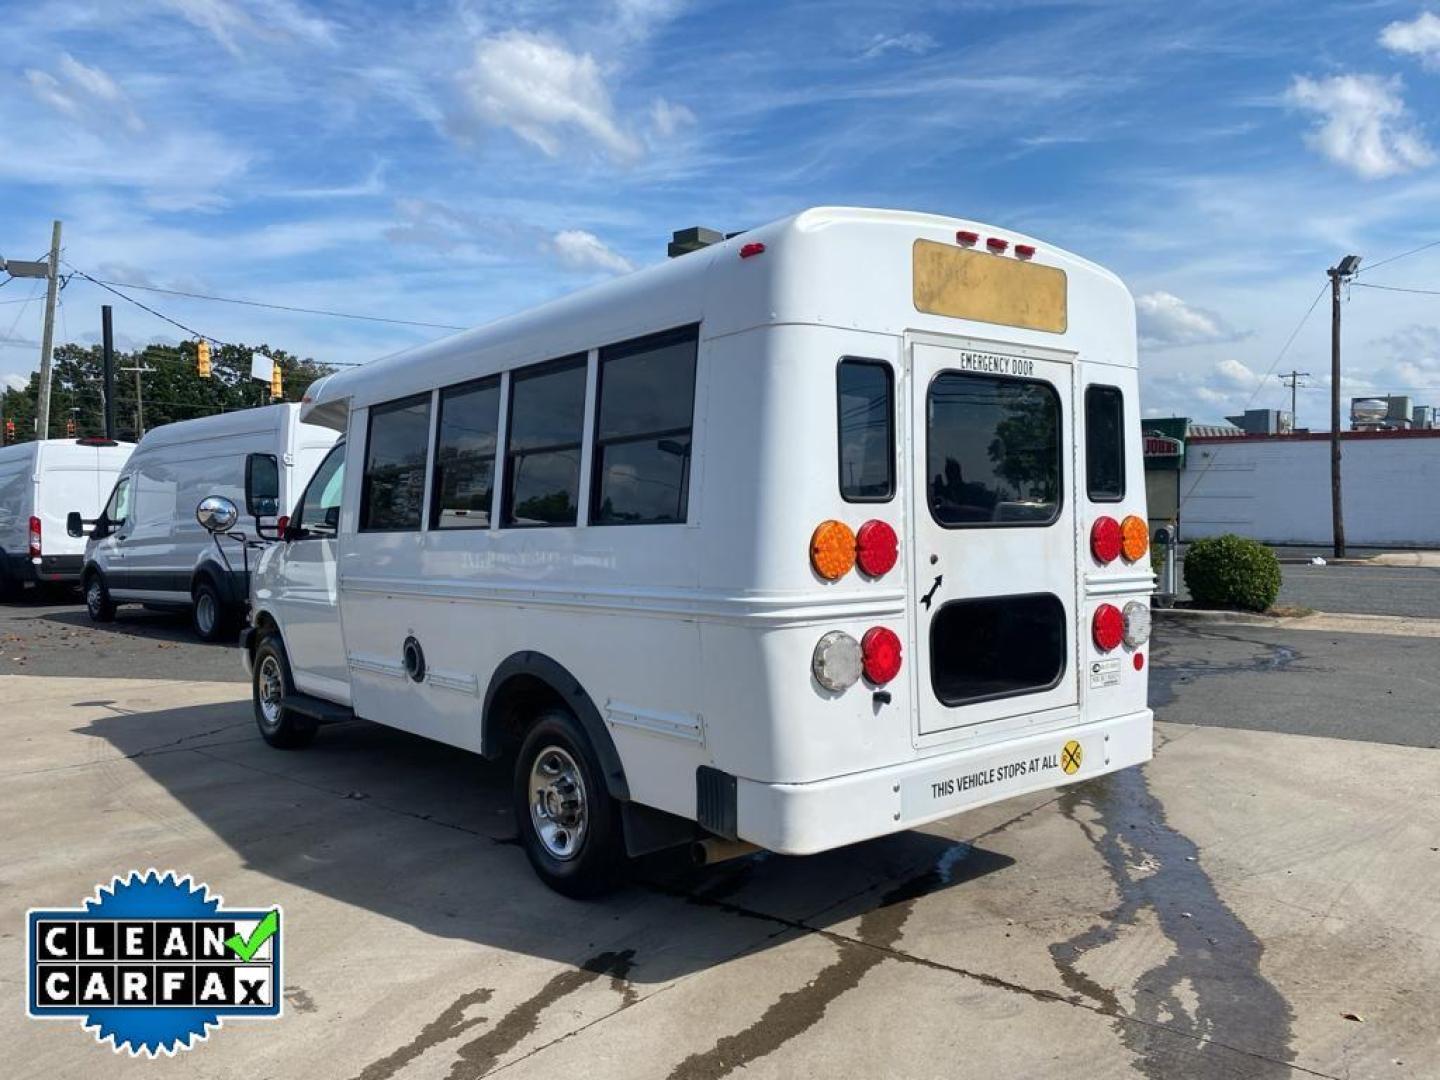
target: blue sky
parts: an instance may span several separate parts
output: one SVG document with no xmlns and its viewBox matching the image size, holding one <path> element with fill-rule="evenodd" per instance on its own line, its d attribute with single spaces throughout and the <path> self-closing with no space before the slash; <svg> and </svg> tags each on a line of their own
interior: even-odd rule
<svg viewBox="0 0 1440 1080">
<path fill-rule="evenodd" d="M 1440 237 L 1440 3 L 893 2 L 702 3 L 671 0 L 361 2 L 357 0 L 4 0 L 0 29 L 0 255 L 35 259 L 47 248 L 51 218 L 64 219 L 66 259 L 95 277 L 435 323 L 473 325 L 662 257 L 670 230 L 694 223 L 736 230 L 815 204 L 877 205 L 939 211 L 1025 231 L 1114 268 L 1136 293 L 1141 319 L 1144 407 L 1212 420 L 1243 405 L 1286 406 L 1289 393 L 1267 371 L 1341 253 L 1356 251 L 1372 264 Z M 1440 404 L 1440 296 L 1355 287 L 1346 308 L 1347 392 L 1406 392 Z M 269 343 L 324 360 L 364 361 L 443 332 L 297 315 L 137 293 L 156 308 L 219 339 Z M 0 377 L 16 377 L 37 365 L 41 303 L 19 304 L 39 283 L 15 280 L 0 290 Z M 1279 366 L 1315 372 L 1299 420 L 1323 427 L 1329 329 L 1322 301 Z M 1440 245 L 1361 276 L 1368 284 L 1440 290 Z M 102 292 L 76 277 L 64 293 L 61 340 L 96 340 Z M 123 301 L 113 301 L 122 345 L 184 336 Z"/>
</svg>

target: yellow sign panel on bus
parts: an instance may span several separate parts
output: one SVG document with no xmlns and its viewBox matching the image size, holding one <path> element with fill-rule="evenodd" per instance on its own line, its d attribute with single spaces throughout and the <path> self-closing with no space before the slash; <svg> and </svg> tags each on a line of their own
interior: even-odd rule
<svg viewBox="0 0 1440 1080">
<path fill-rule="evenodd" d="M 1006 257 L 919 239 L 913 246 L 913 301 L 917 310 L 931 314 L 1056 333 L 1064 333 L 1067 327 L 1067 277 L 1063 270 Z"/>
</svg>

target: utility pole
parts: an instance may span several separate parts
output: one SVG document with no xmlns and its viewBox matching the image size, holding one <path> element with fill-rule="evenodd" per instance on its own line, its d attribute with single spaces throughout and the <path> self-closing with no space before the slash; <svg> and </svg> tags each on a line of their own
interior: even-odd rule
<svg viewBox="0 0 1440 1080">
<path fill-rule="evenodd" d="M 58 290 L 58 268 L 61 243 L 62 223 L 56 219 L 52 226 L 52 239 L 49 258 L 48 280 L 41 353 L 40 373 L 37 406 L 37 439 L 48 439 L 51 390 L 51 368 L 55 313 Z"/>
<path fill-rule="evenodd" d="M 1331 369 L 1331 487 L 1333 554 L 1337 559 L 1346 555 L 1341 486 L 1341 285 L 1352 278 L 1358 270 L 1361 257 L 1351 254 L 1342 258 L 1336 266 L 1326 271 L 1331 280 L 1332 302 Z"/>
<path fill-rule="evenodd" d="M 115 375 L 113 341 L 112 310 L 111 305 L 102 305 L 102 339 L 104 402 L 104 429 L 105 437 L 112 440 L 116 438 Z"/>
<path fill-rule="evenodd" d="M 1291 390 L 1291 416 L 1292 430 L 1298 429 L 1297 393 L 1298 378 L 1311 377 L 1311 373 L 1292 370 L 1292 372 L 1278 375 L 1280 382 L 1288 384 Z"/>
<path fill-rule="evenodd" d="M 124 367 L 119 370 L 135 373 L 136 400 L 136 441 L 143 437 L 144 431 L 144 423 L 142 385 L 142 375 L 154 369 L 139 365 L 132 367 Z"/>
</svg>

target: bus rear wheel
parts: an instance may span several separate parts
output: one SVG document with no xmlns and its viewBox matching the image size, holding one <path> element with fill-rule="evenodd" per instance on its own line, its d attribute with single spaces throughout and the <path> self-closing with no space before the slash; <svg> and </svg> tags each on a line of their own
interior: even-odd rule
<svg viewBox="0 0 1440 1080">
<path fill-rule="evenodd" d="M 594 898 L 613 890 L 622 882 L 627 865 L 618 803 L 607 792 L 599 763 L 581 725 L 568 710 L 556 708 L 543 711 L 528 731 L 516 759 L 513 794 L 519 839 L 535 872 L 551 889 L 574 898 Z"/>
</svg>

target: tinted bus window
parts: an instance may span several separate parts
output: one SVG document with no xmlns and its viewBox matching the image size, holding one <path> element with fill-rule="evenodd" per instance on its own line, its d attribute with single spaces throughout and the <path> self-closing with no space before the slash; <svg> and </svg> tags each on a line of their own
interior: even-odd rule
<svg viewBox="0 0 1440 1080">
<path fill-rule="evenodd" d="M 949 372 L 939 375 L 930 386 L 927 404 L 927 500 L 935 520 L 945 527 L 1049 524 L 1058 518 L 1061 495 L 1061 441 L 1060 400 L 1048 383 L 1010 378 Z"/>
<path fill-rule="evenodd" d="M 686 520 L 698 331 L 692 327 L 601 349 L 591 521 L 597 524 L 675 523 Z"/>
<path fill-rule="evenodd" d="M 837 378 L 839 447 L 839 482 L 842 498 L 850 502 L 886 501 L 894 495 L 894 436 L 893 376 L 889 365 L 878 361 L 845 359 L 839 364 Z"/>
<path fill-rule="evenodd" d="M 360 531 L 398 531 L 417 530 L 421 527 L 430 421 L 430 399 L 428 395 L 372 407 L 370 412 L 363 481 L 360 520 Z"/>
<path fill-rule="evenodd" d="M 489 525 L 494 482 L 500 403 L 500 379 L 494 377 L 441 391 L 431 517 L 431 528 L 483 528 Z"/>
<path fill-rule="evenodd" d="M 1120 501 L 1125 496 L 1125 477 L 1123 395 L 1119 388 L 1093 385 L 1087 388 L 1085 400 L 1086 416 L 1086 446 L 1087 492 L 1091 501 Z"/>
<path fill-rule="evenodd" d="M 586 384 L 586 357 L 578 356 L 512 373 L 507 450 L 503 524 L 509 526 L 575 525 L 577 520 L 580 464 Z"/>
</svg>

